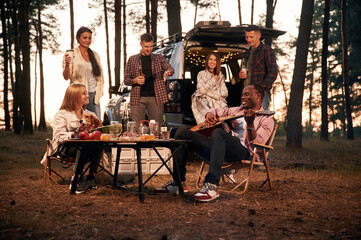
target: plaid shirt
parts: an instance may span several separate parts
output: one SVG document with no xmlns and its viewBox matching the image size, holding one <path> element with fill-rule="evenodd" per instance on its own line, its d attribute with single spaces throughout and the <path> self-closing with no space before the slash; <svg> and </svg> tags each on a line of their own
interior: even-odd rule
<svg viewBox="0 0 361 240">
<path fill-rule="evenodd" d="M 152 64 L 152 73 L 154 77 L 154 88 L 156 100 L 159 105 L 168 102 L 166 85 L 163 79 L 164 72 L 168 70 L 171 71 L 171 75 L 174 75 L 174 70 L 171 66 L 162 55 L 156 54 L 151 53 L 150 56 Z M 139 70 L 141 67 L 141 53 L 139 53 L 130 57 L 126 65 L 125 76 L 124 83 L 127 85 L 132 86 L 131 92 L 130 103 L 132 105 L 138 105 L 140 100 L 141 85 L 137 84 L 134 84 L 134 80 L 139 74 Z"/>
<path fill-rule="evenodd" d="M 252 65 L 251 70 L 251 83 L 257 83 L 262 85 L 269 94 L 273 83 L 276 79 L 278 74 L 278 69 L 274 52 L 270 47 L 265 45 L 261 42 L 259 46 L 258 46 L 253 54 L 251 65 Z M 250 54 L 250 48 L 243 55 L 246 63 Z"/>
</svg>

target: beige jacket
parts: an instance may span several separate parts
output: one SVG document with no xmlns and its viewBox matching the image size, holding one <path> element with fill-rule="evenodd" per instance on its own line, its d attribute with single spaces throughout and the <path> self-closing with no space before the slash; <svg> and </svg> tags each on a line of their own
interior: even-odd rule
<svg viewBox="0 0 361 240">
<path fill-rule="evenodd" d="M 74 51 L 74 57 L 73 61 L 70 65 L 70 71 L 71 75 L 70 79 L 70 83 L 80 83 L 85 85 L 87 90 L 88 88 L 87 75 L 87 70 L 85 62 L 83 59 L 79 48 L 75 48 Z M 100 99 L 103 95 L 104 82 L 103 71 L 101 64 L 101 62 L 98 54 L 94 51 L 93 51 L 95 58 L 98 63 L 100 67 L 101 72 L 100 76 L 96 76 L 96 90 L 94 103 L 99 105 Z M 65 60 L 65 56 L 64 54 L 62 65 L 64 70 L 66 65 Z"/>
<path fill-rule="evenodd" d="M 80 119 L 78 119 L 74 111 L 70 112 L 65 110 L 59 110 L 56 114 L 52 123 L 53 133 L 53 139 L 51 143 L 49 154 L 49 156 L 55 153 L 59 145 L 65 141 L 66 140 L 71 139 L 72 135 L 72 134 L 80 125 Z M 96 115 L 94 113 L 86 109 L 83 114 L 91 114 Z M 45 154 L 42 159 L 41 164 L 45 164 L 46 158 L 46 154 Z"/>
</svg>

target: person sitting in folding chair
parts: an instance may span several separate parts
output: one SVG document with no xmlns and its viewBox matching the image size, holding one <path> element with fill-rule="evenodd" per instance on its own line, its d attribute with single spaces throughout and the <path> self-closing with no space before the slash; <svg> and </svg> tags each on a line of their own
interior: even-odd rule
<svg viewBox="0 0 361 240">
<path fill-rule="evenodd" d="M 71 84 L 67 89 L 60 109 L 56 114 L 53 121 L 53 139 L 51 143 L 51 148 L 50 155 L 59 155 L 60 157 L 71 158 L 75 158 L 76 156 L 77 148 L 71 144 L 63 144 L 64 141 L 78 136 L 79 132 L 84 131 L 88 131 L 95 127 L 90 124 L 82 123 L 82 116 L 85 114 L 93 114 L 95 117 L 95 113 L 85 109 L 85 108 L 89 102 L 89 96 L 84 84 Z M 76 193 L 83 193 L 86 188 L 91 189 L 95 189 L 97 188 L 95 180 L 96 171 L 102 155 L 102 149 L 92 147 L 81 151 L 79 162 L 79 168 L 82 173 L 87 160 L 91 161 L 88 175 L 85 183 L 81 177 L 77 182 L 76 189 Z M 45 155 L 41 163 L 45 165 L 47 156 Z"/>
<path fill-rule="evenodd" d="M 251 83 L 243 89 L 242 96 L 242 105 L 238 107 L 224 108 L 226 109 L 215 108 L 208 111 L 205 116 L 207 125 L 211 125 L 217 121 L 219 117 L 243 114 L 246 124 L 244 132 L 243 129 L 243 124 L 239 124 L 242 120 L 238 118 L 231 123 L 231 128 L 227 126 L 224 128 L 216 128 L 212 133 L 210 139 L 206 136 L 188 129 L 178 129 L 175 135 L 175 139 L 180 139 L 193 140 L 190 144 L 186 145 L 186 148 L 179 151 L 174 155 L 175 164 L 178 164 L 181 179 L 184 192 L 187 192 L 185 181 L 187 152 L 196 152 L 204 158 L 209 160 L 209 171 L 205 178 L 203 188 L 194 195 L 195 200 L 202 201 L 210 201 L 219 197 L 218 188 L 221 175 L 221 169 L 223 162 L 240 161 L 244 159 L 249 159 L 253 154 L 253 141 L 264 145 L 269 138 L 274 128 L 274 120 L 268 115 L 259 115 L 254 112 L 262 109 L 261 105 L 264 94 L 263 87 L 255 83 Z M 155 189 L 155 193 L 176 193 L 181 184 L 177 182 L 178 177 L 176 172 L 176 178 L 162 187 Z M 237 134 L 241 130 L 243 131 L 243 139 Z"/>
</svg>

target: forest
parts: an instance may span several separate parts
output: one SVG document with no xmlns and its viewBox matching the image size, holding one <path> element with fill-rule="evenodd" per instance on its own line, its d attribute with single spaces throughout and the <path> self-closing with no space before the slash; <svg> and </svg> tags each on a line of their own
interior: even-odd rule
<svg viewBox="0 0 361 240">
<path fill-rule="evenodd" d="M 302 137 L 313 136 L 327 141 L 331 137 L 338 137 L 346 139 L 354 139 L 356 135 L 360 135 L 361 91 L 361 41 L 359 37 L 361 33 L 361 2 L 356 0 L 303 0 L 298 29 L 298 36 L 282 44 L 266 40 L 266 44 L 272 45 L 278 57 L 287 60 L 288 64 L 281 66 L 281 77 L 274 83 L 273 94 L 283 94 L 282 119 L 276 119 L 281 122 L 287 138 L 286 145 L 290 147 L 302 147 Z M 1 128 L 19 134 L 31 134 L 35 131 L 47 131 L 44 95 L 44 70 L 48 63 L 43 59 L 44 51 L 59 52 L 58 36 L 59 32 L 58 25 L 60 20 L 47 11 L 44 15 L 44 9 L 60 9 L 69 13 L 71 39 L 69 39 L 70 47 L 74 48 L 74 0 L 65 1 L 57 0 L 3 0 L 1 4 L 1 24 L 2 28 L 0 45 L 2 82 L 0 103 L 3 110 L 1 114 Z M 197 9 L 206 9 L 211 12 L 210 20 L 217 20 L 219 0 L 206 1 L 202 0 L 147 0 L 134 4 L 124 0 L 107 1 L 93 0 L 89 2 L 89 7 L 99 10 L 99 18 L 94 22 L 94 27 L 105 28 L 106 41 L 103 46 L 107 54 L 107 64 L 104 64 L 104 71 L 108 71 L 109 86 L 119 86 L 122 81 L 121 70 L 127 59 L 127 34 L 142 26 L 158 40 L 157 22 L 166 20 L 169 36 L 182 31 L 182 6 L 186 2 L 195 8 L 194 22 L 196 22 Z M 278 10 L 277 0 L 265 0 L 266 10 L 258 24 L 271 29 L 276 24 L 272 18 Z M 32 99 L 34 91 L 31 87 L 32 81 L 36 81 L 40 98 L 40 111 L 33 110 Z M 31 64 L 36 64 L 39 70 L 38 79 L 34 79 L 31 69 Z M 239 24 L 242 24 L 241 5 L 247 0 L 238 0 Z M 112 53 L 108 44 L 114 40 L 115 49 Z M 109 39 L 109 31 L 114 31 L 115 39 Z M 292 80 L 288 82 L 281 80 L 286 74 Z M 110 56 L 114 53 L 114 63 L 110 63 Z M 252 0 L 252 24 L 254 0 Z"/>
</svg>

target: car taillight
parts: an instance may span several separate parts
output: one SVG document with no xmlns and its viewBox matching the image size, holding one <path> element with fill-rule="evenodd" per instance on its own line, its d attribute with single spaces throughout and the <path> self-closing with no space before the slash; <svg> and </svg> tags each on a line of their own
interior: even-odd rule
<svg viewBox="0 0 361 240">
<path fill-rule="evenodd" d="M 168 99 L 168 103 L 165 104 L 165 112 L 181 112 L 181 103 L 180 103 L 182 98 L 181 93 L 181 85 L 179 81 L 175 80 L 169 80 L 167 81 Z"/>
</svg>

